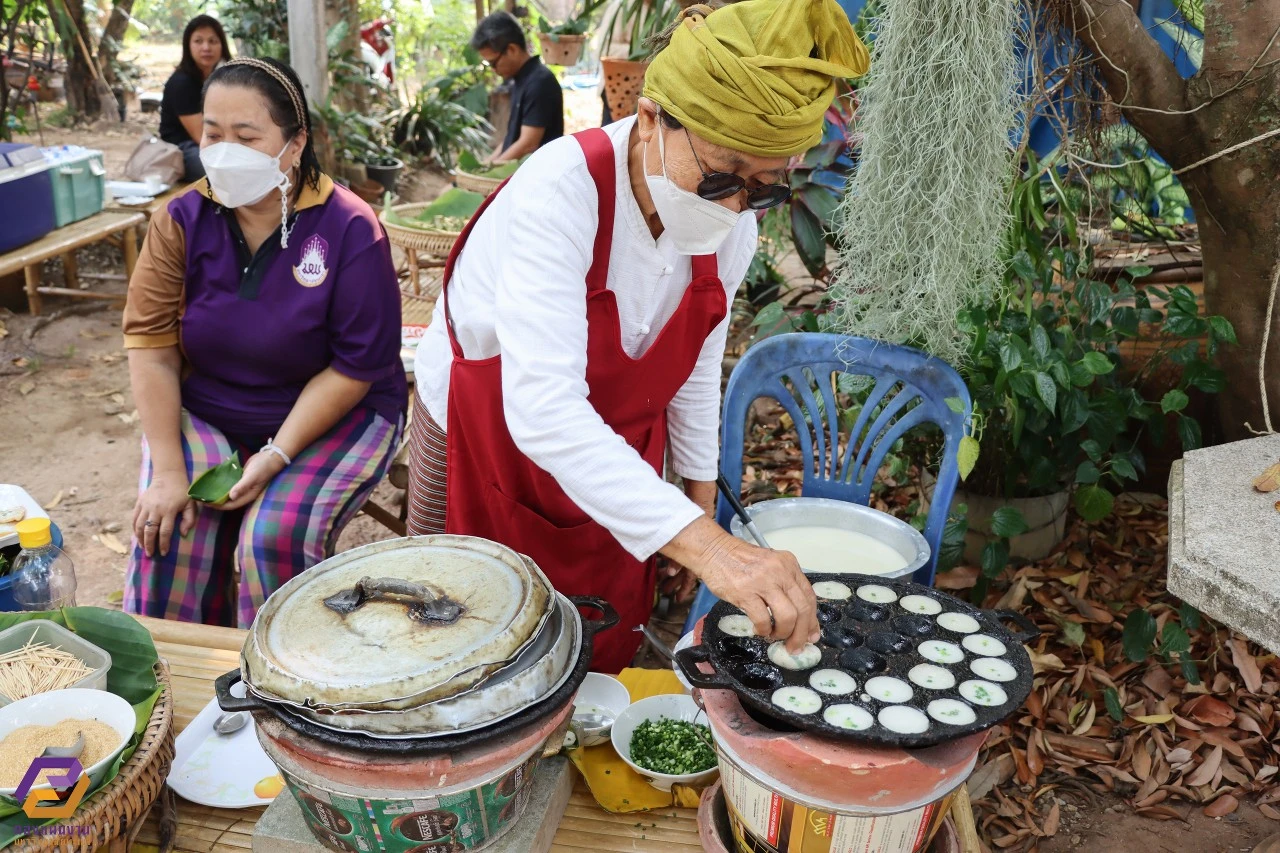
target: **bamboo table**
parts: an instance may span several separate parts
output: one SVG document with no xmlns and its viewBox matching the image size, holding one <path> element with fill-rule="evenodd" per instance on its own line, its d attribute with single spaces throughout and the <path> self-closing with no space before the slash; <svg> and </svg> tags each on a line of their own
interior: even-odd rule
<svg viewBox="0 0 1280 853">
<path fill-rule="evenodd" d="M 87 218 L 55 230 L 36 241 L 0 255 L 0 277 L 20 270 L 24 271 L 26 292 L 31 315 L 39 315 L 42 305 L 42 295 L 50 295 L 123 301 L 124 294 L 108 294 L 86 291 L 78 288 L 79 276 L 75 253 L 77 249 L 118 236 L 124 254 L 125 280 L 132 274 L 138 252 L 136 226 L 145 224 L 147 218 L 139 212 L 103 211 Z M 66 287 L 48 287 L 39 285 L 42 261 L 59 256 L 63 258 Z"/>
<path fill-rule="evenodd" d="M 579 776 L 551 848 L 559 853 L 586 849 L 600 853 L 675 853 L 701 851 L 695 810 L 675 809 L 629 814 L 611 814 L 600 808 Z M 214 696 L 213 682 L 217 677 L 239 666 L 239 653 L 246 635 L 246 631 L 141 617 L 135 617 L 152 633 L 158 653 L 169 663 L 175 702 L 174 715 L 175 733 L 181 732 Z M 253 828 L 265 809 L 215 809 L 178 799 L 178 832 L 173 853 L 240 853 L 251 849 Z M 952 817 L 959 832 L 964 853 L 979 853 L 979 846 L 966 787 L 962 786 L 952 805 Z M 138 837 L 137 853 L 156 849 L 158 841 L 155 809 Z"/>
</svg>

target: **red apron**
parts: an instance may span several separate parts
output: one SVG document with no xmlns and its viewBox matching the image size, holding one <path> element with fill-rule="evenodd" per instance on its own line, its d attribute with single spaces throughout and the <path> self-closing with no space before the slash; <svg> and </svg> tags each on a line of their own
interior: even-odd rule
<svg viewBox="0 0 1280 853">
<path fill-rule="evenodd" d="M 591 668 L 614 673 L 629 664 L 643 637 L 630 629 L 649 620 L 656 586 L 655 560 L 637 561 L 601 526 L 570 500 L 554 478 L 518 450 L 507 427 L 503 403 L 500 356 L 479 360 L 465 359 L 448 315 L 447 289 L 460 249 L 496 192 L 489 197 L 460 236 L 447 261 L 442 296 L 453 354 L 448 405 L 446 532 L 489 538 L 534 559 L 560 594 L 602 596 L 620 612 L 621 625 L 598 635 Z M 725 292 L 718 275 L 715 255 L 693 257 L 693 277 L 676 311 L 650 348 L 637 360 L 624 352 L 615 295 L 606 288 L 613 231 L 616 184 L 615 152 L 607 134 L 599 128 L 576 134 L 599 195 L 599 219 L 592 264 L 586 277 L 588 338 L 586 377 L 589 401 L 605 422 L 662 475 L 667 436 L 666 406 L 691 375 L 705 339 L 726 314 Z"/>
</svg>

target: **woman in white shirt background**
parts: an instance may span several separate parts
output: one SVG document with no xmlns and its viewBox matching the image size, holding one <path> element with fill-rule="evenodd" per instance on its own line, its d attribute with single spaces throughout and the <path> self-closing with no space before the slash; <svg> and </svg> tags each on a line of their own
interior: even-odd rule
<svg viewBox="0 0 1280 853">
<path fill-rule="evenodd" d="M 629 628 L 647 622 L 654 601 L 657 553 L 676 563 L 684 593 L 700 578 L 718 596 L 744 609 L 760 635 L 785 640 L 793 650 L 819 637 L 815 598 L 793 555 L 738 541 L 714 523 L 721 369 L 731 303 L 757 247 L 756 211 L 787 201 L 787 162 L 820 141 L 824 114 L 834 94 L 834 78 L 865 74 L 868 54 L 835 0 L 745 0 L 716 9 L 698 5 L 686 10 L 648 69 L 637 115 L 545 145 L 487 202 L 453 249 L 442 297 L 415 359 L 417 390 L 411 440 L 409 532 L 483 535 L 531 557 L 563 595 L 600 595 L 621 613 L 621 629 L 600 634 L 592 668 L 614 673 L 629 663 L 642 639 Z M 662 479 L 666 458 L 684 490 Z"/>
</svg>

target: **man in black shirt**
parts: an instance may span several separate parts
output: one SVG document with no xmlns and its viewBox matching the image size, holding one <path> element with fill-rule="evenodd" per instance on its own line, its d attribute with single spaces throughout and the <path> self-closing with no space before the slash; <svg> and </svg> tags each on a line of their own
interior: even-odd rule
<svg viewBox="0 0 1280 853">
<path fill-rule="evenodd" d="M 564 131 L 562 90 L 557 79 L 538 57 L 529 54 L 525 35 L 517 19 L 505 11 L 492 13 L 480 22 L 470 44 L 479 53 L 485 64 L 511 84 L 510 114 L 505 138 L 486 161 L 492 165 L 517 160 L 550 141 L 562 136 Z"/>
</svg>

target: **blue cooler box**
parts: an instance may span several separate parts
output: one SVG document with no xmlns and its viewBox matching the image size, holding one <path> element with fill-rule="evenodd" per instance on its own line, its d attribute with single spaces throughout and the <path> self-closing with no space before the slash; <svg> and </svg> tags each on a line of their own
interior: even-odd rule
<svg viewBox="0 0 1280 853">
<path fill-rule="evenodd" d="M 56 221 L 53 191 L 49 164 L 38 147 L 17 143 L 0 143 L 0 254 L 39 239 L 54 230 Z"/>
</svg>

